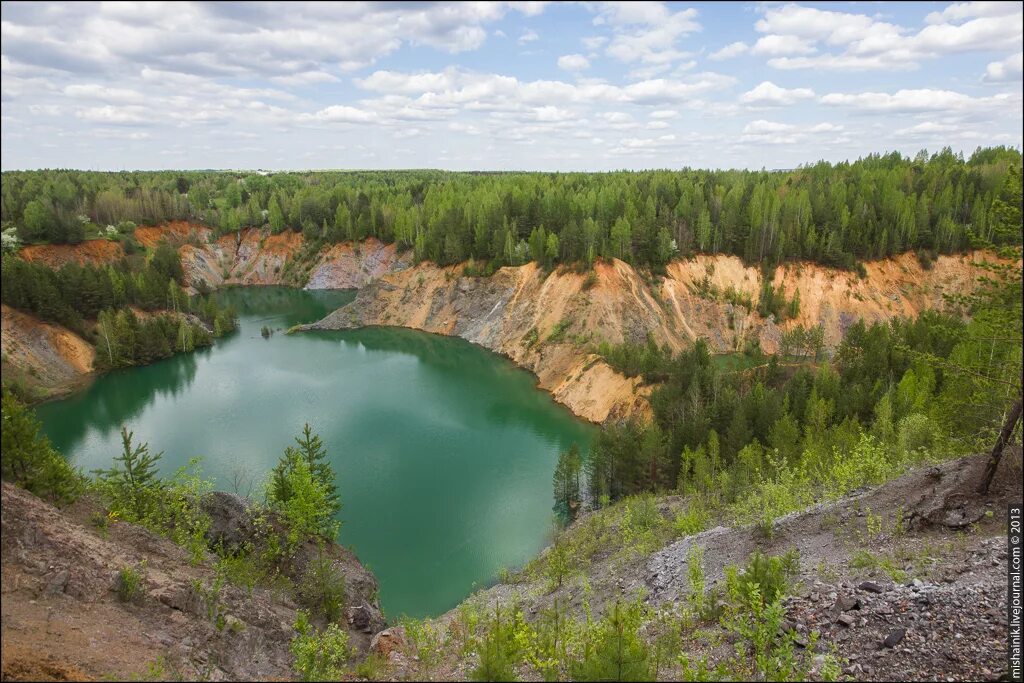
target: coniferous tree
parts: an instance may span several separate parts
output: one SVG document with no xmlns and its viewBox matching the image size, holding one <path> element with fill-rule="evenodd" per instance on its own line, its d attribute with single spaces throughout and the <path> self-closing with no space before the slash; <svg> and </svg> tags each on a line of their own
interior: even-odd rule
<svg viewBox="0 0 1024 683">
<path fill-rule="evenodd" d="M 150 454 L 147 443 L 132 446 L 133 433 L 122 427 L 121 432 L 123 450 L 121 454 L 114 458 L 115 466 L 109 469 L 95 470 L 98 479 L 112 500 L 112 508 L 124 511 L 135 521 L 145 520 L 155 510 L 156 494 L 163 485 L 158 475 L 159 462 L 163 453 Z"/>
<path fill-rule="evenodd" d="M 580 474 L 582 467 L 582 458 L 578 447 L 574 442 L 568 450 L 560 453 L 554 476 L 555 511 L 563 521 L 572 521 L 577 515 L 581 500 L 580 491 Z"/>
<path fill-rule="evenodd" d="M 0 471 L 4 480 L 10 481 L 59 506 L 72 502 L 82 490 L 83 478 L 51 444 L 41 432 L 41 425 L 30 410 L 9 391 L 3 390 L 2 395 L 2 444 L 0 448 Z"/>
<path fill-rule="evenodd" d="M 332 516 L 339 512 L 341 506 L 338 497 L 334 471 L 327 459 L 327 452 L 319 436 L 312 432 L 311 426 L 306 422 L 301 436 L 295 438 L 296 446 L 288 446 L 279 462 L 272 471 L 271 484 L 272 498 L 282 502 L 289 500 L 294 493 L 288 479 L 290 472 L 295 469 L 297 461 L 302 460 L 312 477 L 324 487 Z"/>
</svg>

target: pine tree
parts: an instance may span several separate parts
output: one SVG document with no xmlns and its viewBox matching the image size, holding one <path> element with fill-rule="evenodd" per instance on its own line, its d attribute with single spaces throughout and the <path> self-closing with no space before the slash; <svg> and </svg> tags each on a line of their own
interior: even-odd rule
<svg viewBox="0 0 1024 683">
<path fill-rule="evenodd" d="M 553 479 L 555 498 L 555 511 L 565 522 L 575 519 L 580 503 L 580 474 L 582 466 L 582 458 L 578 447 L 574 442 L 568 450 L 561 453 L 555 471 Z"/>
<path fill-rule="evenodd" d="M 571 679 L 581 681 L 640 681 L 651 680 L 648 647 L 638 633 L 642 619 L 642 610 L 639 603 L 632 604 L 625 608 L 617 601 L 611 611 L 601 620 L 594 638 L 588 641 L 582 660 L 576 664 Z"/>
<path fill-rule="evenodd" d="M 306 422 L 301 436 L 294 439 L 298 447 L 287 447 L 283 456 L 272 472 L 271 485 L 271 497 L 281 503 L 288 501 L 294 493 L 289 483 L 288 476 L 299 460 L 303 461 L 315 480 L 319 482 L 325 489 L 332 516 L 338 513 L 341 507 L 337 492 L 334 471 L 327 459 L 327 452 L 319 436 L 312 432 L 310 425 Z"/>
<path fill-rule="evenodd" d="M 121 432 L 123 448 L 122 454 L 114 458 L 115 466 L 109 469 L 95 471 L 100 482 L 106 490 L 111 499 L 111 509 L 126 514 L 134 521 L 145 520 L 154 510 L 156 499 L 155 493 L 163 486 L 158 476 L 158 464 L 164 453 L 149 454 L 147 443 L 132 447 L 133 433 L 122 427 Z"/>
<path fill-rule="evenodd" d="M 10 481 L 25 489 L 58 505 L 72 502 L 80 493 L 82 486 L 82 476 L 72 468 L 64 457 L 52 447 L 48 439 L 40 434 L 41 426 L 31 411 L 11 393 L 5 390 L 2 395 L 2 446 L 0 450 L 0 471 L 4 480 Z"/>
<path fill-rule="evenodd" d="M 516 681 L 513 660 L 511 656 L 514 646 L 510 641 L 510 636 L 508 624 L 502 621 L 500 605 L 495 607 L 495 616 L 485 636 L 478 642 L 477 649 L 479 663 L 471 675 L 473 681 Z"/>
</svg>

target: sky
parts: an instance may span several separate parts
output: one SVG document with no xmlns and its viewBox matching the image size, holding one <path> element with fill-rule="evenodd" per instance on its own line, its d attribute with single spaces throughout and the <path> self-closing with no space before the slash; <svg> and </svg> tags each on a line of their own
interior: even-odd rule
<svg viewBox="0 0 1024 683">
<path fill-rule="evenodd" d="M 316 3 L 4 2 L 0 5 L 2 104 L 0 165 L 4 170 L 36 168 L 123 169 L 413 169 L 566 171 L 656 168 L 790 168 L 822 159 L 839 161 L 892 150 L 908 155 L 949 146 L 968 155 L 978 146 L 1022 145 L 1022 4 L 1018 2 L 894 3 L 680 3 L 636 2 Z"/>
</svg>

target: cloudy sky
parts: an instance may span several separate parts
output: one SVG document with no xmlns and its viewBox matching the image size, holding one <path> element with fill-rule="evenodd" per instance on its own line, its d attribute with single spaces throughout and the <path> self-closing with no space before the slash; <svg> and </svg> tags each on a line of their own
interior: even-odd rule
<svg viewBox="0 0 1024 683">
<path fill-rule="evenodd" d="M 786 168 L 819 159 L 842 160 L 880 151 L 971 150 L 980 145 L 1022 145 L 1022 5 L 1018 2 L 910 3 L 436 3 L 3 3 L 2 11 L 2 169 L 65 167 L 102 170 L 182 168 L 408 168 L 569 170 L 702 167 Z"/>
</svg>

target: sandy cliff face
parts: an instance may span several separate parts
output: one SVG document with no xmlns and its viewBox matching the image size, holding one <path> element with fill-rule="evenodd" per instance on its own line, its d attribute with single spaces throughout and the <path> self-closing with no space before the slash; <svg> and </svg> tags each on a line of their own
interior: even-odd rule
<svg viewBox="0 0 1024 683">
<path fill-rule="evenodd" d="M 0 314 L 2 361 L 2 371 L 6 381 L 18 380 L 29 386 L 36 387 L 45 398 L 66 392 L 92 371 L 95 348 L 85 340 L 61 326 L 44 322 L 3 304 Z"/>
<path fill-rule="evenodd" d="M 704 256 L 670 264 L 666 278 L 648 279 L 626 263 L 617 260 L 595 266 L 596 280 L 568 271 L 546 273 L 535 264 L 503 268 L 490 278 L 463 278 L 459 267 L 442 268 L 426 263 L 386 275 L 362 290 L 356 300 L 310 328 L 337 329 L 373 325 L 397 325 L 465 338 L 507 356 L 538 376 L 540 386 L 582 417 L 598 422 L 646 412 L 645 391 L 637 379 L 621 377 L 591 351 L 597 341 L 641 343 L 650 336 L 674 349 L 685 348 L 701 337 L 718 353 L 741 349 L 746 338 L 756 338 L 767 353 L 777 352 L 782 331 L 797 325 L 823 326 L 827 345 L 836 345 L 847 328 L 860 318 L 873 322 L 943 307 L 942 293 L 970 288 L 981 271 L 976 264 L 987 256 L 979 253 L 940 258 L 931 270 L 924 271 L 912 255 L 868 264 L 868 278 L 811 264 L 787 265 L 776 270 L 774 282 L 790 297 L 800 290 L 800 316 L 781 325 L 726 300 L 723 293 L 729 286 L 756 301 L 762 286 L 762 273 L 729 256 Z"/>
<path fill-rule="evenodd" d="M 69 263 L 100 265 L 113 262 L 123 258 L 125 254 L 123 249 L 119 243 L 106 240 L 90 240 L 74 245 L 67 244 L 45 245 L 29 245 L 21 249 L 20 254 L 26 261 L 41 263 L 51 268 L 57 269 Z"/>
<path fill-rule="evenodd" d="M 490 278 L 462 278 L 462 268 L 411 263 L 411 256 L 371 238 L 360 244 L 335 244 L 312 253 L 303 248 L 303 236 L 292 231 L 270 236 L 254 228 L 212 240 L 210 228 L 179 221 L 135 230 L 138 241 L 150 248 L 166 238 L 179 248 L 187 281 L 194 286 L 302 284 L 309 289 L 364 288 L 354 303 L 315 325 L 330 328 L 381 325 L 403 326 L 463 338 L 503 354 L 538 376 L 539 385 L 583 418 L 595 421 L 647 413 L 646 390 L 637 379 L 623 378 L 591 352 L 595 343 L 641 343 L 649 337 L 678 351 L 704 338 L 714 352 L 724 353 L 742 349 L 746 341 L 756 339 L 768 354 L 778 351 L 783 331 L 797 325 L 822 326 L 827 346 L 836 346 L 847 329 L 860 318 L 870 322 L 918 315 L 922 310 L 943 308 L 943 293 L 969 290 L 982 272 L 977 263 L 994 258 L 985 252 L 940 257 L 930 270 L 924 270 L 912 254 L 866 264 L 868 277 L 807 263 L 779 265 L 772 280 L 790 299 L 799 291 L 800 305 L 798 318 L 780 323 L 727 300 L 730 288 L 756 304 L 762 288 L 762 272 L 733 256 L 705 255 L 669 264 L 665 278 L 653 278 L 618 260 L 596 265 L 593 278 L 566 270 L 546 273 L 535 264 L 503 268 Z M 23 256 L 55 266 L 71 261 L 101 263 L 115 260 L 123 254 L 117 243 L 98 240 L 77 245 L 26 247 Z"/>
</svg>

